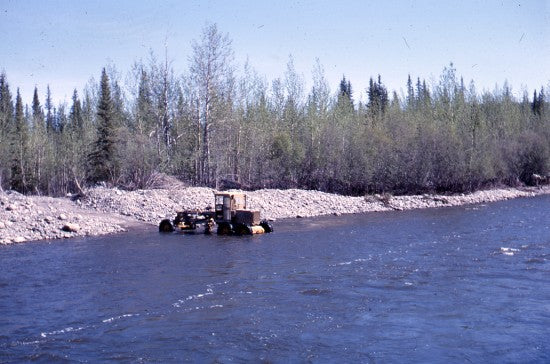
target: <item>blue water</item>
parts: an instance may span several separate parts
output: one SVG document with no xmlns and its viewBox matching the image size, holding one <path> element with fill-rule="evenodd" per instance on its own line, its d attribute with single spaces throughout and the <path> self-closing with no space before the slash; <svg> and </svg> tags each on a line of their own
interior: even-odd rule
<svg viewBox="0 0 550 364">
<path fill-rule="evenodd" d="M 277 221 L 276 233 L 250 237 L 225 237 L 197 235 L 160 235 L 154 227 L 115 236 L 30 243 L 0 247 L 0 362 L 240 362 L 550 362 L 550 196 L 463 207 Z"/>
</svg>

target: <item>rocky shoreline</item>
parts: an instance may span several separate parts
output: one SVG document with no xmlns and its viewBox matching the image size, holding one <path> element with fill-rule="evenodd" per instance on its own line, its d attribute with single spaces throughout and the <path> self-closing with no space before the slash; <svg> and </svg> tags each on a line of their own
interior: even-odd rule
<svg viewBox="0 0 550 364">
<path fill-rule="evenodd" d="M 112 188 L 96 187 L 86 191 L 86 196 L 80 199 L 27 196 L 12 191 L 0 192 L 0 244 L 18 243 L 28 241 L 101 235 L 125 231 L 132 226 L 143 226 L 144 223 L 156 226 L 161 219 L 174 217 L 176 212 L 187 209 L 202 209 L 213 204 L 213 189 L 202 187 L 186 187 L 129 191 Z M 434 195 L 430 194 L 406 196 L 376 195 L 363 197 L 344 196 L 315 191 L 293 189 L 285 190 L 267 189 L 247 192 L 249 207 L 261 210 L 262 217 L 273 220 L 284 218 L 307 217 L 331 214 L 359 213 L 379 211 L 404 210 L 485 203 L 521 197 L 530 197 L 542 194 L 550 194 L 550 185 L 539 188 L 507 188 L 478 191 L 470 194 L 450 195 Z"/>
</svg>

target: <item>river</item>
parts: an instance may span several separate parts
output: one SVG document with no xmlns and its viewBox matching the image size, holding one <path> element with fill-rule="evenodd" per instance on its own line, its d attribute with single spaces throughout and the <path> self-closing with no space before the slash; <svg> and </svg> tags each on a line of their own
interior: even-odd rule
<svg viewBox="0 0 550 364">
<path fill-rule="evenodd" d="M 153 227 L 113 236 L 30 243 L 0 247 L 0 362 L 257 362 L 550 362 L 550 195 L 463 207 L 275 221 L 273 234 L 249 237 L 224 237 L 187 234 L 160 235 Z"/>
</svg>

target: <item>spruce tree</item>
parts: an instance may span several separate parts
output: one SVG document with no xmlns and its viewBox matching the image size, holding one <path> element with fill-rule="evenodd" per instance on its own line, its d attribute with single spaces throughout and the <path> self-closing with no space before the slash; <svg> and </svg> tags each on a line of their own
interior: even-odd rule
<svg viewBox="0 0 550 364">
<path fill-rule="evenodd" d="M 11 137 L 13 124 L 13 114 L 14 114 L 12 98 L 11 94 L 5 73 L 3 71 L 0 75 L 0 190 L 4 187 L 8 187 L 7 183 L 9 180 L 10 154 L 11 156 L 9 138 Z"/>
<path fill-rule="evenodd" d="M 140 73 L 140 80 L 138 90 L 138 94 L 136 102 L 135 125 L 135 127 L 140 134 L 149 134 L 154 128 L 154 116 L 150 82 L 149 77 L 146 71 L 142 69 Z"/>
<path fill-rule="evenodd" d="M 413 85 L 412 80 L 410 74 L 408 75 L 407 84 L 407 108 L 412 109 L 415 105 L 415 94 Z"/>
<path fill-rule="evenodd" d="M 83 193 L 82 187 L 86 178 L 86 167 L 90 144 L 90 131 L 86 126 L 91 124 L 86 123 L 86 105 L 83 106 L 78 96 L 77 89 L 74 89 L 72 99 L 72 105 L 69 113 L 68 122 L 68 126 L 65 131 L 64 136 L 66 141 L 67 151 L 68 168 L 71 172 L 72 185 L 78 193 Z"/>
<path fill-rule="evenodd" d="M 348 109 L 352 110 L 353 108 L 352 89 L 351 83 L 348 79 L 347 81 L 344 75 L 339 86 L 339 92 L 337 101 L 339 106 Z"/>
<path fill-rule="evenodd" d="M 43 123 L 44 119 L 44 118 L 42 110 L 38 96 L 38 92 L 36 87 L 35 86 L 33 97 L 32 107 L 33 121 L 33 128 L 34 128 L 38 127 L 38 123 L 42 121 Z"/>
<path fill-rule="evenodd" d="M 340 90 L 339 95 L 340 97 L 345 96 L 349 97 L 349 94 L 347 86 L 348 86 L 348 82 L 346 81 L 345 74 L 340 82 L 340 87 L 339 85 Z"/>
<path fill-rule="evenodd" d="M 53 104 L 51 98 L 51 93 L 49 85 L 47 87 L 45 106 L 46 110 L 46 128 L 48 132 L 52 131 L 53 130 L 54 122 L 54 116 L 55 112 L 53 109 Z"/>
<path fill-rule="evenodd" d="M 80 100 L 79 100 L 76 88 L 73 93 L 72 99 L 73 103 L 70 111 L 69 118 L 69 122 L 73 131 L 81 132 L 83 125 L 83 121 L 82 108 Z"/>
<path fill-rule="evenodd" d="M 538 96 L 538 100 L 537 104 L 538 108 L 537 113 L 538 115 L 542 115 L 544 114 L 545 98 L 544 89 L 542 86 Z"/>
<path fill-rule="evenodd" d="M 28 147 L 28 131 L 27 122 L 24 113 L 22 99 L 18 88 L 17 92 L 15 110 L 15 120 L 14 131 L 11 142 L 12 149 L 11 178 L 11 188 L 19 192 L 26 192 L 27 188 L 27 179 L 26 162 Z"/>
<path fill-rule="evenodd" d="M 367 91 L 368 98 L 368 102 L 367 106 L 369 110 L 369 114 L 373 117 L 378 117 L 383 116 L 386 110 L 387 106 L 389 102 L 388 94 L 387 90 L 381 81 L 381 77 L 379 74 L 377 82 L 370 78 L 369 83 L 369 87 Z"/>
<path fill-rule="evenodd" d="M 103 68 L 100 84 L 100 91 L 99 100 L 97 108 L 97 135 L 89 157 L 89 165 L 88 180 L 91 182 L 98 182 L 102 181 L 109 182 L 114 182 L 118 172 L 118 165 L 116 155 L 116 127 L 114 117 L 114 107 L 111 95 L 110 83 L 105 68 Z"/>
<path fill-rule="evenodd" d="M 6 136 L 9 132 L 12 123 L 13 113 L 14 113 L 12 97 L 7 80 L 5 73 L 1 73 L 0 76 L 0 138 Z M 1 142 L 4 139 L 0 139 Z"/>
<path fill-rule="evenodd" d="M 44 113 L 39 100 L 37 88 L 35 86 L 32 104 L 32 133 L 30 137 L 29 149 L 30 153 L 29 158 L 29 170 L 32 187 L 35 192 L 40 192 L 42 186 L 47 186 L 47 177 L 45 178 L 47 168 L 46 161 L 47 150 L 49 149 L 50 143 L 49 139 L 47 135 Z"/>
</svg>

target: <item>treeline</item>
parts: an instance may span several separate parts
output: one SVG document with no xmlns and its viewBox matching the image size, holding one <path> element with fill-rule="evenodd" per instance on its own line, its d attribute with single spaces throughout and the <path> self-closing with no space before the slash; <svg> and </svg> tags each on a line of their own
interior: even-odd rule
<svg viewBox="0 0 550 364">
<path fill-rule="evenodd" d="M 103 69 L 99 83 L 91 82 L 80 96 L 75 89 L 71 104 L 53 105 L 49 87 L 43 104 L 35 88 L 31 106 L 24 105 L 18 88 L 14 94 L 5 73 L 0 74 L 0 187 L 27 193 L 59 195 L 101 182 L 130 189 L 151 187 L 159 173 L 174 175 L 191 184 L 217 187 L 232 183 L 247 188 L 284 188 L 295 187 L 350 194 L 379 192 L 412 193 L 431 191 L 468 191 L 499 184 L 512 185 L 536 183 L 532 175 L 548 175 L 550 168 L 550 120 L 544 88 L 517 100 L 507 84 L 491 92 L 478 92 L 472 82 L 466 86 L 451 64 L 443 70 L 438 82 L 428 85 L 424 80 L 408 78 L 405 95 L 389 94 L 380 76 L 371 79 L 366 89 L 366 102 L 354 101 L 351 81 L 343 77 L 335 94 L 331 92 L 318 61 L 314 67 L 311 89 L 306 93 L 303 78 L 295 71 L 291 57 L 284 76 L 268 82 L 247 64 L 241 73 L 235 69 L 230 39 L 212 24 L 204 29 L 200 39 L 194 42 L 186 75 L 176 75 L 167 59 L 136 63 L 126 78 L 124 87 L 117 71 Z"/>
</svg>

